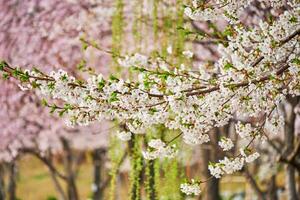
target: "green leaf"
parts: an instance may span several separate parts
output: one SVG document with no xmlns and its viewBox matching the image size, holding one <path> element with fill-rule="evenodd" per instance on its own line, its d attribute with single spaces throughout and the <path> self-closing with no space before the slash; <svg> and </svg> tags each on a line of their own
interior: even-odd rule
<svg viewBox="0 0 300 200">
<path fill-rule="evenodd" d="M 149 89 L 150 88 L 150 84 L 152 84 L 148 81 L 144 81 L 144 84 L 143 82 L 145 89 Z"/>
<path fill-rule="evenodd" d="M 223 35 L 226 36 L 232 36 L 234 32 L 233 31 L 232 27 L 231 26 L 227 26 L 223 32 Z"/>
<path fill-rule="evenodd" d="M 8 80 L 9 76 L 9 74 L 7 73 L 3 73 L 2 77 L 4 78 L 2 79 Z"/>
<path fill-rule="evenodd" d="M 131 68 L 133 71 L 144 72 L 146 71 L 146 69 L 134 66 L 131 67 Z"/>
<path fill-rule="evenodd" d="M 56 105 L 51 105 L 51 109 L 50 112 L 51 114 L 55 112 L 57 108 Z"/>
<path fill-rule="evenodd" d="M 12 73 L 12 74 L 14 77 L 18 77 L 20 73 L 19 68 L 18 70 L 17 68 L 13 70 Z"/>
<path fill-rule="evenodd" d="M 105 81 L 103 78 L 102 80 L 98 82 L 98 89 L 101 90 L 102 90 L 105 85 Z"/>
<path fill-rule="evenodd" d="M 89 43 L 91 43 L 92 47 L 97 48 L 99 48 L 98 44 L 96 43 L 97 42 L 93 40 Z"/>
<path fill-rule="evenodd" d="M 85 50 L 88 48 L 88 44 L 86 42 L 82 41 L 82 49 Z"/>
<path fill-rule="evenodd" d="M 54 82 L 50 82 L 47 86 L 48 86 L 49 90 L 53 90 L 55 87 L 55 83 Z"/>
<path fill-rule="evenodd" d="M 159 77 L 163 80 L 167 80 L 168 76 L 168 74 L 160 74 Z"/>
<path fill-rule="evenodd" d="M 274 40 L 272 40 L 271 43 L 271 47 L 274 48 L 278 45 L 278 42 Z"/>
<path fill-rule="evenodd" d="M 297 23 L 297 18 L 294 16 L 293 16 L 288 20 L 292 23 Z"/>
<path fill-rule="evenodd" d="M 5 61 L 1 61 L 0 64 L 0 70 L 3 71 L 5 69 L 3 68 L 7 66 L 7 64 Z"/>
<path fill-rule="evenodd" d="M 41 102 L 43 106 L 48 106 L 48 103 L 46 99 L 42 99 Z"/>
<path fill-rule="evenodd" d="M 34 80 L 31 84 L 33 88 L 37 88 L 42 84 L 39 84 L 35 81 Z"/>
<path fill-rule="evenodd" d="M 152 108 L 150 108 L 149 111 L 152 115 L 153 114 L 158 111 L 156 110 L 158 109 Z"/>
<path fill-rule="evenodd" d="M 85 101 L 89 101 L 93 99 L 94 98 L 90 95 L 89 94 L 86 98 L 85 96 Z"/>
<path fill-rule="evenodd" d="M 224 70 L 226 71 L 232 68 L 233 68 L 233 64 L 228 62 L 224 65 Z"/>
<path fill-rule="evenodd" d="M 78 71 L 79 70 L 84 70 L 82 69 L 86 68 L 86 62 L 83 58 L 77 66 Z"/>
<path fill-rule="evenodd" d="M 251 153 L 251 149 L 247 148 L 245 148 L 244 151 L 246 155 L 250 154 Z"/>
<path fill-rule="evenodd" d="M 42 73 L 40 70 L 35 67 L 33 67 L 32 70 L 37 73 Z"/>
<path fill-rule="evenodd" d="M 291 62 L 297 65 L 300 65 L 300 59 L 298 58 L 294 58 L 294 60 L 293 58 Z"/>
<path fill-rule="evenodd" d="M 68 79 L 66 74 L 62 76 L 59 78 L 63 81 L 67 81 Z"/>
<path fill-rule="evenodd" d="M 117 96 L 117 94 L 118 93 L 114 92 L 113 93 L 112 92 L 108 101 L 111 103 L 112 102 L 118 101 L 119 100 Z"/>
<path fill-rule="evenodd" d="M 110 75 L 109 80 L 114 81 L 118 81 L 119 79 L 113 75 Z"/>
<path fill-rule="evenodd" d="M 71 104 L 64 104 L 64 108 L 65 110 L 69 110 L 73 108 Z"/>
<path fill-rule="evenodd" d="M 19 73 L 20 73 L 19 77 L 22 82 L 26 82 L 29 81 L 29 73 L 27 72 L 24 73 L 20 71 Z"/>
<path fill-rule="evenodd" d="M 63 110 L 59 111 L 59 116 L 62 117 L 66 111 L 67 110 Z"/>
</svg>

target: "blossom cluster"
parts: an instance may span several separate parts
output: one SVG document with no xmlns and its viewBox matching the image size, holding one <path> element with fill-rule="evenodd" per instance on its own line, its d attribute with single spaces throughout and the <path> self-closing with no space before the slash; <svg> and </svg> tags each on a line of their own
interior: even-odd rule
<svg viewBox="0 0 300 200">
<path fill-rule="evenodd" d="M 265 126 L 264 128 L 267 133 L 275 134 L 282 133 L 284 129 L 285 124 L 285 120 L 284 117 L 277 112 L 274 112 L 273 116 L 272 116 L 266 121 Z"/>
<path fill-rule="evenodd" d="M 129 141 L 130 140 L 132 135 L 131 132 L 125 131 L 118 131 L 117 136 L 120 140 L 125 141 Z"/>
<path fill-rule="evenodd" d="M 162 157 L 172 158 L 177 154 L 176 145 L 168 146 L 164 142 L 159 139 L 152 139 L 148 144 L 148 145 L 151 149 L 147 151 L 141 152 L 143 153 L 143 157 L 148 160 L 152 160 L 158 158 L 164 158 Z"/>
<path fill-rule="evenodd" d="M 246 8 L 252 4 L 253 0 L 231 0 L 230 2 L 227 0 L 217 0 L 206 2 L 205 1 L 193 0 L 192 5 L 185 8 L 185 15 L 194 20 L 201 20 L 205 21 L 212 20 L 218 20 L 221 16 L 225 19 L 230 23 L 239 23 L 239 17 Z M 279 8 L 285 5 L 285 1 L 275 0 L 262 0 L 258 3 L 269 4 L 273 8 Z M 295 0 L 291 0 L 286 2 L 289 6 L 295 7 L 299 6 L 299 2 Z"/>
<path fill-rule="evenodd" d="M 237 171 L 241 170 L 245 164 L 245 163 L 249 163 L 254 161 L 255 160 L 259 157 L 259 153 L 258 152 L 252 153 L 254 154 L 247 153 L 246 154 L 244 149 L 240 149 L 241 155 L 234 158 L 230 158 L 226 157 L 222 160 L 216 163 L 210 163 L 208 167 L 209 170 L 211 174 L 212 175 L 216 178 L 222 178 L 220 177 L 224 174 L 232 174 Z"/>
<path fill-rule="evenodd" d="M 200 188 L 200 184 L 193 179 L 192 179 L 190 183 L 184 183 L 180 185 L 180 187 L 181 191 L 187 195 L 199 195 L 201 192 Z"/>
<path fill-rule="evenodd" d="M 231 139 L 229 138 L 225 138 L 223 137 L 218 143 L 221 148 L 225 151 L 227 151 L 233 148 L 234 146 L 234 145 Z"/>
</svg>

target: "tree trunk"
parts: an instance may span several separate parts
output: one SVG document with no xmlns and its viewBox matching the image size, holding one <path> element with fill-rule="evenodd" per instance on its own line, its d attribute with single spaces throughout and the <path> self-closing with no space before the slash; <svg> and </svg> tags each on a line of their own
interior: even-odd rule
<svg viewBox="0 0 300 200">
<path fill-rule="evenodd" d="M 3 164 L 0 164 L 0 200 L 5 200 L 5 189 L 4 174 L 4 168 Z"/>
<path fill-rule="evenodd" d="M 9 170 L 8 168 L 9 172 L 9 176 L 8 191 L 8 199 L 10 200 L 14 200 L 18 199 L 16 197 L 16 181 L 17 171 L 17 167 L 15 161 L 12 161 L 12 162 L 8 164 Z"/>
<path fill-rule="evenodd" d="M 49 168 L 50 174 L 51 177 L 57 192 L 59 196 L 59 199 L 62 200 L 67 200 L 66 196 L 62 187 L 58 180 L 58 179 L 55 173 L 50 169 Z"/>
<path fill-rule="evenodd" d="M 63 145 L 64 151 L 66 155 L 64 161 L 65 173 L 67 177 L 66 184 L 67 182 L 67 186 L 68 200 L 79 200 L 77 188 L 75 179 L 75 175 L 73 167 L 73 158 L 72 151 L 67 140 L 64 138 L 61 139 Z"/>
<path fill-rule="evenodd" d="M 103 198 L 103 189 L 101 186 L 101 181 L 103 181 L 101 175 L 102 167 L 104 163 L 104 155 L 106 151 L 104 149 L 98 148 L 99 149 L 95 149 L 92 153 L 93 161 L 93 175 L 94 179 L 93 184 L 94 188 L 93 189 L 93 200 L 102 200 Z"/>
<path fill-rule="evenodd" d="M 294 137 L 295 139 L 294 132 L 294 124 L 296 115 L 293 111 L 295 106 L 297 105 L 297 101 L 293 99 L 289 99 L 292 107 L 292 111 L 289 116 L 287 112 L 286 113 L 285 133 L 285 144 L 286 150 L 283 154 L 288 155 L 293 151 L 294 145 Z M 288 200 L 297 200 L 298 198 L 296 187 L 295 173 L 295 169 L 294 168 L 291 164 L 287 164 L 286 169 L 286 187 L 288 196 Z"/>
<path fill-rule="evenodd" d="M 271 178 L 270 183 L 268 189 L 268 193 L 267 198 L 268 196 L 267 200 L 278 200 L 277 192 L 276 179 L 276 175 L 273 175 Z"/>
<path fill-rule="evenodd" d="M 211 176 L 207 166 L 208 166 L 209 162 L 209 161 L 216 162 L 218 159 L 218 147 L 217 142 L 219 137 L 219 133 L 217 128 L 215 128 L 210 131 L 211 141 L 213 144 L 211 145 L 212 149 L 201 149 L 201 154 L 202 154 L 201 158 L 202 163 L 201 164 L 203 181 L 207 179 Z M 213 177 L 207 182 L 206 183 L 205 191 L 203 192 L 204 196 L 203 200 L 219 200 L 221 199 L 219 189 L 219 179 L 217 179 Z"/>
<path fill-rule="evenodd" d="M 296 186 L 295 174 L 295 170 L 293 166 L 289 165 L 287 165 L 286 168 L 286 185 L 288 193 L 288 200 L 298 200 Z"/>
</svg>

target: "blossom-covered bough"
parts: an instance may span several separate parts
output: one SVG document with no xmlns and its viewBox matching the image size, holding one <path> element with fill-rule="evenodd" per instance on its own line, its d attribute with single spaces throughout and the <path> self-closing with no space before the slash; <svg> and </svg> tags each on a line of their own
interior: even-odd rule
<svg viewBox="0 0 300 200">
<path fill-rule="evenodd" d="M 129 140 L 133 134 L 145 134 L 148 128 L 153 126 L 162 125 L 169 129 L 179 131 L 178 135 L 169 141 L 164 141 L 155 138 L 148 143 L 148 149 L 143 152 L 144 158 L 150 160 L 165 157 L 174 157 L 178 151 L 177 147 L 171 143 L 176 139 L 182 137 L 185 143 L 192 145 L 207 143 L 211 140 L 207 132 L 216 127 L 224 126 L 233 118 L 262 116 L 263 120 L 254 126 L 240 122 L 236 124 L 236 132 L 244 142 L 239 154 L 232 157 L 227 157 L 215 163 L 210 163 L 208 167 L 212 176 L 219 178 L 225 174 L 231 174 L 243 168 L 246 163 L 252 162 L 260 156 L 252 146 L 253 142 L 262 142 L 269 139 L 265 133 L 266 128 L 281 129 L 284 124 L 277 108 L 287 96 L 300 96 L 300 45 L 299 41 L 300 29 L 300 5 L 295 1 L 288 2 L 289 9 L 278 16 L 276 20 L 260 22 L 258 26 L 249 28 L 243 25 L 239 20 L 239 14 L 246 5 L 244 1 L 215 1 L 216 5 L 203 4 L 199 1 L 193 1 L 193 7 L 187 7 L 185 11 L 186 15 L 195 20 L 212 20 L 219 16 L 225 16 L 228 20 L 226 31 L 217 49 L 221 55 L 220 59 L 213 65 L 215 72 L 210 74 L 190 68 L 178 67 L 162 55 L 148 56 L 137 53 L 133 55 L 125 56 L 119 55 L 118 63 L 132 72 L 131 76 L 135 79 L 124 79 L 112 75 L 106 79 L 103 75 L 93 75 L 86 80 L 76 79 L 63 70 L 53 71 L 48 75 L 36 69 L 30 71 L 14 67 L 3 61 L 0 66 L 5 78 L 14 77 L 20 80 L 23 89 L 35 89 L 43 96 L 62 100 L 64 105 L 49 104 L 44 100 L 44 104 L 67 118 L 67 125 L 87 125 L 95 121 L 100 121 L 105 119 L 113 120 L 126 125 L 126 131 L 119 132 L 119 137 L 124 140 Z M 184 193 L 198 195 L 200 191 L 199 184 L 206 180 L 182 184 L 181 188 Z M 230 150 L 235 144 L 228 138 L 221 138 L 219 145 L 225 151 Z M 192 52 L 182 52 L 189 59 L 193 58 Z M 279 1 L 270 1 L 273 6 L 282 6 Z"/>
</svg>

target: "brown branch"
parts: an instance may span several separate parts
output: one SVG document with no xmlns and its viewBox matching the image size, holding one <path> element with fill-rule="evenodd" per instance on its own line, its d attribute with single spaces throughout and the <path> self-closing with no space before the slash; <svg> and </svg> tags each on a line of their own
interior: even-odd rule
<svg viewBox="0 0 300 200">
<path fill-rule="evenodd" d="M 53 165 L 51 161 L 46 158 L 42 156 L 37 152 L 32 149 L 28 148 L 23 148 L 22 147 L 21 152 L 26 153 L 28 153 L 35 156 L 47 166 L 51 172 L 52 172 L 62 179 L 65 180 L 67 179 L 66 176 L 59 172 Z"/>
<path fill-rule="evenodd" d="M 284 39 L 280 41 L 280 46 L 281 46 L 293 39 L 295 37 L 300 34 L 300 29 L 297 30 L 293 33 Z"/>
<path fill-rule="evenodd" d="M 266 75 L 257 80 L 250 81 L 246 81 L 234 84 L 228 84 L 223 86 L 226 87 L 232 87 L 237 88 L 247 86 L 250 84 L 254 84 L 262 82 L 269 80 L 274 77 L 271 75 Z M 220 86 L 216 86 L 211 88 L 199 91 L 194 92 L 190 92 L 185 95 L 188 96 L 200 95 L 208 93 L 219 90 L 220 88 Z M 282 67 L 277 71 L 276 70 L 276 75 L 278 76 L 280 75 L 290 67 L 289 65 L 286 65 Z M 195 90 L 194 88 L 193 90 Z"/>
<path fill-rule="evenodd" d="M 286 158 L 290 161 L 294 161 L 299 154 L 300 156 L 300 139 L 299 139 L 296 145 L 296 146 L 289 156 Z"/>
<path fill-rule="evenodd" d="M 288 156 L 285 156 L 282 154 L 281 153 L 277 160 L 280 162 L 281 162 L 292 165 L 294 167 L 300 172 L 300 162 L 299 164 L 296 160 L 296 158 L 300 153 L 300 139 L 299 139 L 296 145 L 296 146 L 293 150 Z"/>
</svg>

